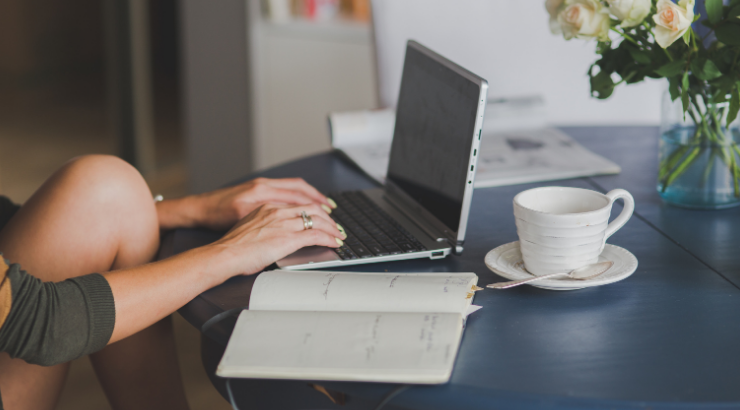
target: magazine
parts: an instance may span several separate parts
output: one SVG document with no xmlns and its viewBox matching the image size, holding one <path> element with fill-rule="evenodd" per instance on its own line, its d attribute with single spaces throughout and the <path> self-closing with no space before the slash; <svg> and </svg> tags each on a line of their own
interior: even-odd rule
<svg viewBox="0 0 740 410">
<path fill-rule="evenodd" d="M 511 185 L 618 173 L 622 170 L 617 164 L 588 150 L 569 136 L 558 129 L 541 126 L 534 128 L 512 129 L 502 129 L 484 125 L 475 180 L 475 188 Z M 394 110 L 367 110 L 353 112 L 333 113 L 329 115 L 329 127 L 333 147 L 340 150 L 352 161 L 370 176 L 383 184 L 387 170 L 395 119 Z"/>
</svg>

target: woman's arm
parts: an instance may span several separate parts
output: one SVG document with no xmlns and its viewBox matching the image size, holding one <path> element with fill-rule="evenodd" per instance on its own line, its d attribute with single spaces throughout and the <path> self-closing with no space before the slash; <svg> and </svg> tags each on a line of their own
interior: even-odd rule
<svg viewBox="0 0 740 410">
<path fill-rule="evenodd" d="M 319 206 L 327 213 L 331 213 L 331 209 L 336 208 L 336 203 L 331 199 L 326 197 L 313 187 L 300 178 L 279 179 L 258 178 L 235 186 L 221 189 L 198 195 L 189 196 L 177 199 L 165 200 L 157 203 L 157 211 L 161 229 L 170 229 L 183 227 L 206 227 L 216 230 L 227 229 L 260 206 L 266 204 L 304 205 L 315 204 Z"/>
<path fill-rule="evenodd" d="M 331 247 L 340 247 L 345 236 L 337 229 L 336 225 L 318 205 L 293 206 L 279 205 L 262 205 L 241 221 L 221 239 L 213 244 L 191 250 L 167 259 L 138 267 L 112 272 L 105 274 L 113 293 L 116 309 L 116 321 L 110 343 L 120 340 L 149 326 L 178 309 L 204 291 L 223 282 L 232 276 L 258 273 L 265 267 L 305 246 L 317 245 Z M 314 229 L 304 230 L 301 211 L 306 211 L 314 220 Z"/>
<path fill-rule="evenodd" d="M 0 262 L 0 350 L 32 363 L 47 366 L 65 362 L 101 349 L 107 344 L 121 340 L 152 325 L 181 307 L 199 294 L 235 275 L 256 273 L 272 263 L 305 246 L 317 245 L 331 247 L 341 246 L 344 236 L 319 205 L 290 206 L 284 205 L 263 205 L 252 212 L 217 242 L 179 254 L 168 259 L 136 267 L 107 273 L 86 275 L 57 283 L 43 282 L 20 270 L 19 265 L 6 266 Z M 305 212 L 313 218 L 313 230 L 304 230 L 301 212 Z M 2 272 L 8 274 L 4 281 Z"/>
</svg>

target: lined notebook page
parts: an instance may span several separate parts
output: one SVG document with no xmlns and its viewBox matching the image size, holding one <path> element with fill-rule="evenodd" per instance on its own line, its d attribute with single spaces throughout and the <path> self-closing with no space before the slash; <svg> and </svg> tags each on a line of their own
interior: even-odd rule
<svg viewBox="0 0 740 410">
<path fill-rule="evenodd" d="M 258 277 L 251 292 L 249 310 L 389 312 L 453 312 L 463 314 L 472 302 L 472 287 L 477 284 L 477 276 L 473 273 L 376 273 L 354 272 L 304 271 L 277 271 L 262 272 Z"/>
<path fill-rule="evenodd" d="M 462 316 L 455 313 L 397 313 L 242 311 L 216 374 L 223 377 L 267 378 L 282 379 L 360 381 L 411 383 L 444 383 L 450 378 L 462 331 Z"/>
</svg>

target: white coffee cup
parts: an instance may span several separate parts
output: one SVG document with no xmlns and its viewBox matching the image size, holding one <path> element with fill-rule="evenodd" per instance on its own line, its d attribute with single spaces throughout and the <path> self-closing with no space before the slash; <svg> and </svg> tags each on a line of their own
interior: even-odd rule
<svg viewBox="0 0 740 410">
<path fill-rule="evenodd" d="M 531 273 L 537 275 L 562 272 L 568 272 L 581 266 L 597 262 L 608 238 L 623 226 L 630 218 L 634 210 L 634 200 L 630 193 L 621 189 L 616 189 L 605 194 L 585 189 L 565 187 L 542 187 L 524 191 L 516 195 L 513 202 L 515 219 L 525 268 Z M 608 222 L 614 202 L 621 197 L 624 201 L 624 209 L 611 223 Z"/>
</svg>

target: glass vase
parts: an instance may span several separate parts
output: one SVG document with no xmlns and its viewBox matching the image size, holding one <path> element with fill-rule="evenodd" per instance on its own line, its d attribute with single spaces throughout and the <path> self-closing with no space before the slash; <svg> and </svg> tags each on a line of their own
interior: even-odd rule
<svg viewBox="0 0 740 410">
<path fill-rule="evenodd" d="M 728 126 L 726 122 L 729 105 L 727 101 L 715 103 L 706 94 L 691 101 L 689 112 L 684 116 L 681 98 L 672 101 L 667 91 L 663 96 L 662 109 L 661 134 L 659 152 L 658 193 L 665 202 L 682 207 L 698 209 L 720 209 L 740 205 L 740 148 L 737 144 L 740 140 L 740 121 L 736 120 Z"/>
</svg>

